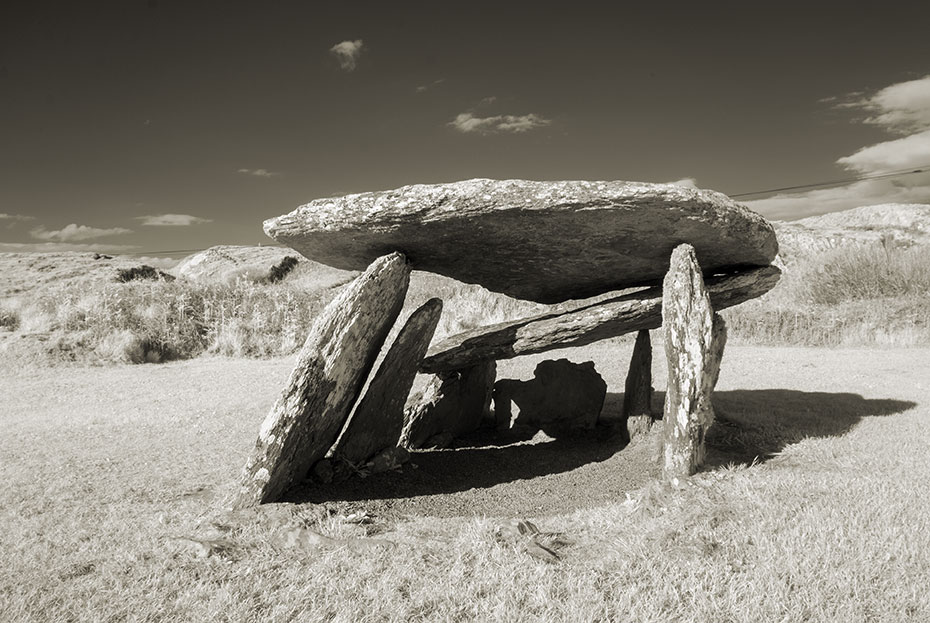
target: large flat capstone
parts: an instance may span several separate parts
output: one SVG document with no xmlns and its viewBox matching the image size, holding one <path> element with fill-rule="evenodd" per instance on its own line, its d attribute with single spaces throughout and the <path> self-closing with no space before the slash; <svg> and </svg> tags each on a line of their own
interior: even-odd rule
<svg viewBox="0 0 930 623">
<path fill-rule="evenodd" d="M 764 218 L 719 193 L 673 185 L 625 182 L 493 180 L 476 179 L 447 184 L 408 186 L 393 190 L 318 199 L 264 223 L 265 233 L 313 260 L 342 269 L 361 270 L 379 256 L 398 251 L 407 256 L 416 269 L 438 273 L 522 299 L 551 303 L 586 297 L 634 285 L 660 281 L 668 268 L 671 251 L 681 243 L 691 243 L 705 272 L 769 264 L 778 252 L 774 230 Z"/>
</svg>

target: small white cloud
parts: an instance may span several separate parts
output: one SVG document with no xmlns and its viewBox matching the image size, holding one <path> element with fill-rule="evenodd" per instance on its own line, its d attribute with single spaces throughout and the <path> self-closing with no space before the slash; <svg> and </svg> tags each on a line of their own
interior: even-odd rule
<svg viewBox="0 0 930 623">
<path fill-rule="evenodd" d="M 24 215 L 0 213 L 0 223 L 5 223 L 8 230 L 14 227 L 19 223 L 34 220 L 34 217 Z"/>
<path fill-rule="evenodd" d="M 416 93 L 422 93 L 427 91 L 434 87 L 439 85 L 446 81 L 443 77 L 439 79 L 435 80 L 429 84 L 416 86 Z"/>
<path fill-rule="evenodd" d="M 39 227 L 29 232 L 34 239 L 56 242 L 69 242 L 86 240 L 109 236 L 120 235 L 131 233 L 132 230 L 124 228 L 112 228 L 104 229 L 91 227 L 72 223 L 59 230 L 48 230 L 43 227 Z"/>
<path fill-rule="evenodd" d="M 118 245 L 75 243 L 51 242 L 44 242 L 42 243 L 0 243 L 0 252 L 20 253 L 39 252 L 83 252 L 116 253 L 127 252 L 139 248 L 134 245 Z"/>
<path fill-rule="evenodd" d="M 479 107 L 488 106 L 496 102 L 498 98 L 495 96 L 484 97 L 478 104 Z"/>
<path fill-rule="evenodd" d="M 683 178 L 675 181 L 667 182 L 667 184 L 679 186 L 694 189 L 698 188 L 696 179 L 688 177 L 689 178 Z"/>
<path fill-rule="evenodd" d="M 332 46 L 329 51 L 336 57 L 342 69 L 351 72 L 356 68 L 358 59 L 362 52 L 363 48 L 363 41 L 360 39 L 352 41 L 346 40 Z"/>
<path fill-rule="evenodd" d="M 254 169 L 245 168 L 241 168 L 236 172 L 243 174 L 258 177 L 262 177 L 267 178 L 280 176 L 282 173 L 270 171 L 266 169 L 262 168 Z"/>
<path fill-rule="evenodd" d="M 136 218 L 141 221 L 141 224 L 147 226 L 188 226 L 211 222 L 211 219 L 207 219 L 191 215 L 179 214 L 160 214 L 156 215 L 147 215 Z"/>
<path fill-rule="evenodd" d="M 488 117 L 477 117 L 472 112 L 461 113 L 449 124 L 458 131 L 464 133 L 492 134 L 500 132 L 523 133 L 536 128 L 549 125 L 551 121 L 533 113 L 519 116 L 511 115 L 500 115 Z"/>
</svg>

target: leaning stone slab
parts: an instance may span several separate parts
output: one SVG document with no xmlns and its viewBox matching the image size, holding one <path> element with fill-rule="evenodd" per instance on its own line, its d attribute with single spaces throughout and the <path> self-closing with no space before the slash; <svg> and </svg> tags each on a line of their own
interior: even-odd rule
<svg viewBox="0 0 930 623">
<path fill-rule="evenodd" d="M 507 359 L 522 355 L 545 352 L 557 348 L 581 346 L 634 331 L 658 328 L 662 323 L 662 288 L 650 288 L 632 294 L 620 295 L 591 304 L 583 302 L 566 307 L 561 311 L 481 328 L 452 336 L 433 346 L 421 365 L 420 371 L 434 373 L 468 367 L 482 361 Z M 780 270 L 772 265 L 725 276 L 712 277 L 707 280 L 707 287 L 715 309 L 723 309 L 760 296 L 775 287 L 780 275 Z"/>
<path fill-rule="evenodd" d="M 358 404 L 336 448 L 335 455 L 355 465 L 364 463 L 386 449 L 397 446 L 404 424 L 404 407 L 421 361 L 426 352 L 441 315 L 443 301 L 433 297 L 411 315 L 399 333 L 369 385 L 365 395 Z"/>
<path fill-rule="evenodd" d="M 664 437 L 663 472 L 665 479 L 673 483 L 694 473 L 704 460 L 706 432 L 714 420 L 711 396 L 718 377 L 725 340 L 725 325 L 719 315 L 714 314 L 693 249 L 688 245 L 681 245 L 672 254 L 670 269 L 664 283 L 663 325 L 665 330 L 665 349 L 668 368 L 668 381 L 664 411 Z"/>
<path fill-rule="evenodd" d="M 496 373 L 496 361 L 486 361 L 464 369 L 435 375 L 419 396 L 414 396 L 405 413 L 405 424 L 401 439 L 401 446 L 412 449 L 431 447 L 443 447 L 456 437 L 476 430 L 488 416 Z"/>
<path fill-rule="evenodd" d="M 389 331 L 401 309 L 409 281 L 410 268 L 402 254 L 395 253 L 378 259 L 327 306 L 313 325 L 285 389 L 262 424 L 256 444 L 242 472 L 239 489 L 232 504 L 238 508 L 277 500 L 291 484 L 304 478 L 311 467 L 326 454 L 338 436 Z"/>
<path fill-rule="evenodd" d="M 606 397 L 607 384 L 595 369 L 594 362 L 574 363 L 566 359 L 540 361 L 534 372 L 534 378 L 528 381 L 520 381 L 505 379 L 495 383 L 493 396 L 496 418 L 510 420 L 511 402 L 519 408 L 519 412 L 513 422 L 513 426 L 528 426 L 543 430 L 553 436 L 570 429 L 590 429 L 596 425 Z"/>
<path fill-rule="evenodd" d="M 341 269 L 359 270 L 376 257 L 395 250 L 405 253 L 416 269 L 434 272 L 522 299 L 550 303 L 582 298 L 645 283 L 659 283 L 667 270 L 669 254 L 680 242 L 691 242 L 705 271 L 769 264 L 776 256 L 777 244 L 773 228 L 764 218 L 717 192 L 664 184 L 612 181 L 539 181 L 475 179 L 447 184 L 406 186 L 399 189 L 315 200 L 289 213 L 264 222 L 265 233 L 313 260 Z"/>
</svg>

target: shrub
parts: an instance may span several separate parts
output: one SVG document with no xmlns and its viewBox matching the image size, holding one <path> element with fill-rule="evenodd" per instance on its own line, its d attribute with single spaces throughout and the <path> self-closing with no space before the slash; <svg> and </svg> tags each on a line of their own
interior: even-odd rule
<svg viewBox="0 0 930 623">
<path fill-rule="evenodd" d="M 272 266 L 269 272 L 268 279 L 268 283 L 275 283 L 284 279 L 298 264 L 298 258 L 294 256 L 286 256 L 276 265 Z"/>
<path fill-rule="evenodd" d="M 174 281 L 175 277 L 148 265 L 140 265 L 140 266 L 124 269 L 118 269 L 117 273 L 117 281 L 124 283 L 139 280 L 153 280 Z"/>
</svg>

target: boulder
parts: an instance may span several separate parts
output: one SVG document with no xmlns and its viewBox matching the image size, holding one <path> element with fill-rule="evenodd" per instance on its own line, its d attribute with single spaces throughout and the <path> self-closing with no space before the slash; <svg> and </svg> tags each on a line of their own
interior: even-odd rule
<svg viewBox="0 0 930 623">
<path fill-rule="evenodd" d="M 405 423 L 400 446 L 407 448 L 443 447 L 456 437 L 476 430 L 489 415 L 491 398 L 496 372 L 496 363 L 492 360 L 482 362 L 467 368 L 435 375 L 419 395 L 413 396 L 405 413 Z"/>
<path fill-rule="evenodd" d="M 349 271 L 364 267 L 374 258 L 392 251 L 402 251 L 418 270 L 434 272 L 517 298 L 549 303 L 588 297 L 634 285 L 659 282 L 667 271 L 670 252 L 683 241 L 693 245 L 705 271 L 719 271 L 741 266 L 769 264 L 778 252 L 774 230 L 764 218 L 717 192 L 664 184 L 612 181 L 539 181 L 475 179 L 447 184 L 408 186 L 393 190 L 318 199 L 264 223 L 265 233 L 313 260 Z"/>
<path fill-rule="evenodd" d="M 384 450 L 397 446 L 404 424 L 404 406 L 414 381 L 418 367 L 427 349 L 440 317 L 442 309 L 442 301 L 434 297 L 412 313 L 399 333 L 369 385 L 344 432 L 335 451 L 336 456 L 353 464 L 362 464 Z"/>
<path fill-rule="evenodd" d="M 665 330 L 665 350 L 668 369 L 667 389 L 664 410 L 664 437 L 663 472 L 665 479 L 673 483 L 694 473 L 704 460 L 706 432 L 714 420 L 711 396 L 719 374 L 725 339 L 725 326 L 721 317 L 714 314 L 693 249 L 688 245 L 681 245 L 672 253 L 670 269 L 664 283 L 663 325 Z"/>
<path fill-rule="evenodd" d="M 536 367 L 533 379 L 528 381 L 500 380 L 494 386 L 494 396 L 495 417 L 499 425 L 511 420 L 511 403 L 516 404 L 520 411 L 512 422 L 512 426 L 528 426 L 541 429 L 551 435 L 561 433 L 567 429 L 595 427 L 606 397 L 607 384 L 595 369 L 594 362 L 574 363 L 566 359 L 541 361 Z"/>
<path fill-rule="evenodd" d="M 431 347 L 421 366 L 421 371 L 435 373 L 466 367 L 485 360 L 499 360 L 573 346 L 581 346 L 634 331 L 658 328 L 662 323 L 662 288 L 651 288 L 634 293 L 606 298 L 593 303 L 585 302 L 564 306 L 558 311 L 510 322 L 479 328 L 452 336 Z M 738 304 L 763 294 L 773 288 L 779 279 L 780 271 L 774 265 L 729 275 L 709 278 L 706 283 L 714 307 L 718 310 Z"/>
<path fill-rule="evenodd" d="M 304 478 L 312 466 L 324 457 L 340 433 L 385 340 L 402 307 L 409 281 L 410 268 L 402 254 L 395 253 L 378 259 L 325 308 L 312 327 L 283 393 L 275 403 L 262 425 L 254 448 L 242 472 L 239 488 L 232 505 L 239 508 L 277 500 L 291 484 Z"/>
</svg>

